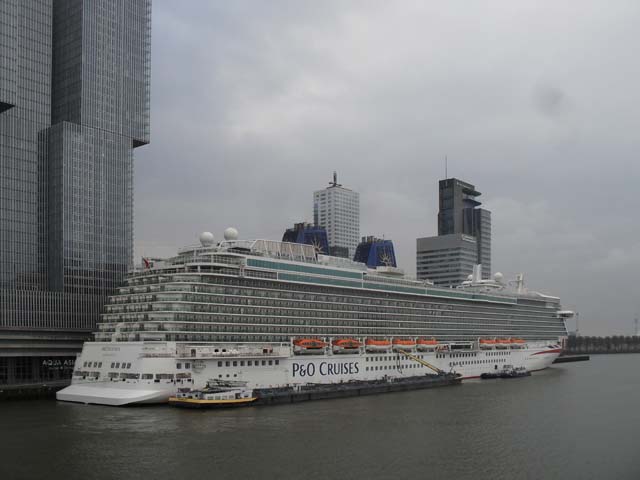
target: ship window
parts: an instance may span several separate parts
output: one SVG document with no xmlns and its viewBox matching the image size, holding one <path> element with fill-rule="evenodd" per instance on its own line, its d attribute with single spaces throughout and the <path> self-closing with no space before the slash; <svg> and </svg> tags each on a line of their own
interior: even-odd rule
<svg viewBox="0 0 640 480">
<path fill-rule="evenodd" d="M 261 361 L 262 366 L 265 366 L 266 365 L 266 361 L 264 360 Z"/>
<path fill-rule="evenodd" d="M 245 366 L 245 362 L 244 361 L 240 361 L 240 366 Z"/>
<path fill-rule="evenodd" d="M 230 366 L 230 362 L 229 361 L 225 361 L 225 366 L 228 367 Z"/>
<path fill-rule="evenodd" d="M 238 366 L 238 362 L 237 361 L 233 361 L 233 365 L 234 367 Z"/>
<path fill-rule="evenodd" d="M 279 360 L 276 359 L 275 361 L 275 365 L 279 365 Z"/>
<path fill-rule="evenodd" d="M 115 366 L 115 368 L 120 368 L 120 364 L 118 361 Z"/>
<path fill-rule="evenodd" d="M 131 367 L 131 363 L 127 363 L 127 367 L 125 368 L 130 369 Z"/>
<path fill-rule="evenodd" d="M 252 366 L 252 360 L 248 360 L 247 362 L 247 366 Z"/>
<path fill-rule="evenodd" d="M 182 368 L 182 364 L 181 363 L 177 363 L 176 366 L 177 369 L 181 369 Z"/>
<path fill-rule="evenodd" d="M 115 364 L 113 361 L 111 364 L 111 368 L 115 368 Z"/>
<path fill-rule="evenodd" d="M 218 367 L 222 367 L 223 363 L 222 361 L 218 361 Z"/>
<path fill-rule="evenodd" d="M 273 364 L 272 360 L 269 360 L 268 363 L 269 365 L 273 365 Z"/>
<path fill-rule="evenodd" d="M 144 379 L 149 380 L 153 378 L 153 374 L 142 374 L 142 379 Z"/>
</svg>

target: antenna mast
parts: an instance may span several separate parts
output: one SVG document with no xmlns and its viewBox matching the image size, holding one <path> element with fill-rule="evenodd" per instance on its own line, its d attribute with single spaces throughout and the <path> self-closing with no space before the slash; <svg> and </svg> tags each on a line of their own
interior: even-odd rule
<svg viewBox="0 0 640 480">
<path fill-rule="evenodd" d="M 445 179 L 448 179 L 448 159 L 446 154 L 445 157 Z"/>
<path fill-rule="evenodd" d="M 332 187 L 337 187 L 341 186 L 341 185 L 337 183 L 337 173 L 335 170 L 333 173 L 333 181 L 328 183 L 330 184 L 328 185 L 334 186 Z"/>
</svg>

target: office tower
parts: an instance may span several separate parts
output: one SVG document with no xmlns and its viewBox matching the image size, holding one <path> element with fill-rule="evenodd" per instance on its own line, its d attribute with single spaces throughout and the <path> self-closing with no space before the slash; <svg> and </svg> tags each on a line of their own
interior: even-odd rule
<svg viewBox="0 0 640 480">
<path fill-rule="evenodd" d="M 107 295 L 113 292 L 132 263 L 133 237 L 133 148 L 149 143 L 149 104 L 151 0 L 2 0 L 0 8 L 0 160 L 0 384 L 51 381 L 69 376 L 74 354 L 95 329 Z"/>
<path fill-rule="evenodd" d="M 307 223 L 302 222 L 294 224 L 294 227 L 286 230 L 281 241 L 286 242 L 313 245 L 316 251 L 316 253 L 328 255 L 329 253 L 329 249 L 327 233 L 325 228 Z"/>
<path fill-rule="evenodd" d="M 349 258 L 353 258 L 360 236 L 359 223 L 360 219 L 359 208 L 359 194 L 337 183 L 337 175 L 335 171 L 332 180 L 327 188 L 314 192 L 314 224 L 326 228 L 331 255 Z"/>
<path fill-rule="evenodd" d="M 421 279 L 428 279 L 441 286 L 457 286 L 471 274 L 475 264 L 482 264 L 481 275 L 484 280 L 491 277 L 491 212 L 478 207 L 482 204 L 476 199 L 481 195 L 473 185 L 454 178 L 439 181 L 438 237 L 417 238 L 417 276 Z"/>
</svg>

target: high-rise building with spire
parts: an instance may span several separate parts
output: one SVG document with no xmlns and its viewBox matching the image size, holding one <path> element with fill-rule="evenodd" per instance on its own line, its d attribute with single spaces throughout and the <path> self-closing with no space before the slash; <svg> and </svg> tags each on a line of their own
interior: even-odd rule
<svg viewBox="0 0 640 480">
<path fill-rule="evenodd" d="M 359 193 L 344 187 L 337 180 L 337 173 L 334 171 L 332 181 L 327 188 L 314 192 L 314 224 L 326 228 L 329 245 L 330 255 L 353 258 L 360 238 L 360 216 Z"/>
</svg>

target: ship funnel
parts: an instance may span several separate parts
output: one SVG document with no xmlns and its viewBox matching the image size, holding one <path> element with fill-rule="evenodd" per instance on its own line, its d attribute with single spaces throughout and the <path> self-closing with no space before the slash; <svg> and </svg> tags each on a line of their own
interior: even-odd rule
<svg viewBox="0 0 640 480">
<path fill-rule="evenodd" d="M 477 264 L 473 266 L 472 281 L 475 283 L 479 283 L 482 279 L 482 266 L 481 264 Z"/>
</svg>

